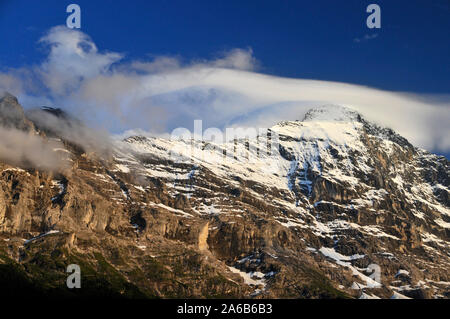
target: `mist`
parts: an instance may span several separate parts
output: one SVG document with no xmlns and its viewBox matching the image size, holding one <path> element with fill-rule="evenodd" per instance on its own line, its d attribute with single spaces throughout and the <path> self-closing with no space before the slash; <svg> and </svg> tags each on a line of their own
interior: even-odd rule
<svg viewBox="0 0 450 319">
<path fill-rule="evenodd" d="M 109 156 L 111 152 L 111 141 L 109 133 L 106 131 L 87 127 L 82 121 L 69 114 L 58 109 L 43 110 L 43 109 L 34 108 L 26 112 L 26 116 L 36 125 L 39 130 L 43 131 L 49 136 L 54 136 L 81 147 L 84 152 L 91 153 L 95 153 L 101 156 Z M 52 114 L 52 112 L 57 113 L 57 115 Z"/>
<path fill-rule="evenodd" d="M 38 135 L 13 128 L 5 128 L 0 126 L 0 161 L 4 162 L 8 164 L 18 166 L 24 168 L 31 168 L 49 171 L 60 171 L 66 168 L 68 164 L 67 157 L 67 153 L 62 151 L 64 147 L 61 142 L 52 140 L 44 140 Z"/>
</svg>

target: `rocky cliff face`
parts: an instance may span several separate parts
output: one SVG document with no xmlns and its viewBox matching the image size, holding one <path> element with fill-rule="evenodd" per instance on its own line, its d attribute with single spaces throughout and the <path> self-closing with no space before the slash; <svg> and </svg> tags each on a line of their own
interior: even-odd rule
<svg viewBox="0 0 450 319">
<path fill-rule="evenodd" d="M 4 128 L 13 128 L 25 131 L 33 131 L 34 127 L 31 121 L 26 118 L 23 109 L 18 102 L 17 98 L 7 92 L 0 100 L 0 126 Z"/>
<path fill-rule="evenodd" d="M 315 298 L 353 297 L 358 298 L 448 298 L 450 283 L 450 213 L 448 199 L 448 160 L 411 146 L 408 141 L 391 130 L 367 122 L 358 113 L 339 106 L 325 106 L 308 111 L 303 121 L 282 122 L 270 129 L 267 135 L 220 144 L 189 140 L 170 141 L 158 138 L 136 136 L 112 143 L 111 153 L 107 156 L 88 151 L 64 137 L 58 137 L 62 146 L 52 151 L 67 154 L 65 167 L 55 170 L 43 170 L 0 163 L 0 287 L 8 287 L 12 277 L 31 294 L 79 296 L 170 297 Z M 3 126 L 25 127 L 44 141 L 58 138 L 27 119 L 13 97 L 9 96 L 0 101 Z M 80 264 L 82 273 L 82 289 L 70 290 L 65 287 L 65 267 L 72 263 Z M 21 116 L 19 121 L 10 121 L 9 110 Z"/>
</svg>

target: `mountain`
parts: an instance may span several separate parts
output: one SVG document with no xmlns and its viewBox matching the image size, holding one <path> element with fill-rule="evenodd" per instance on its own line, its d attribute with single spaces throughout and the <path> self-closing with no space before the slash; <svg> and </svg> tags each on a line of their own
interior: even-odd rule
<svg viewBox="0 0 450 319">
<path fill-rule="evenodd" d="M 33 125 L 26 117 L 23 109 L 18 102 L 16 97 L 8 93 L 6 93 L 0 100 L 0 126 L 4 128 L 15 128 L 20 130 L 27 131 L 33 130 Z"/>
<path fill-rule="evenodd" d="M 111 152 L 107 154 L 87 150 L 71 138 L 68 125 L 54 152 L 68 154 L 67 166 L 55 171 L 15 166 L 0 160 L 0 291 L 11 294 L 24 292 L 12 290 L 11 277 L 33 294 L 52 296 L 97 296 L 143 298 L 212 298 L 225 297 L 250 298 L 450 298 L 450 273 L 450 212 L 448 198 L 448 160 L 415 147 L 392 130 L 366 121 L 359 113 L 341 106 L 327 105 L 311 109 L 301 121 L 285 121 L 256 136 L 239 136 L 224 143 L 187 138 L 171 140 L 154 137 L 134 136 L 111 143 Z M 75 263 L 81 266 L 82 289 L 69 290 L 65 285 L 67 265 Z M 44 141 L 54 140 L 55 136 L 48 136 L 34 117 L 30 116 L 34 133 Z M 1 101 L 2 109 L 16 109 L 16 102 L 10 98 Z"/>
</svg>

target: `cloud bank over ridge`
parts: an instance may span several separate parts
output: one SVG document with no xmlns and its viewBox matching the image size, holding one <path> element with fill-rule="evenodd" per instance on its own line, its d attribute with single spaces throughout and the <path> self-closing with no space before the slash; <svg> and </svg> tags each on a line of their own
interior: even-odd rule
<svg viewBox="0 0 450 319">
<path fill-rule="evenodd" d="M 82 32 L 59 26 L 53 28 L 39 41 L 48 51 L 48 55 L 41 64 L 19 69 L 4 69 L 0 74 L 0 91 L 6 90 L 19 96 L 22 103 L 29 107 L 43 104 L 61 107 L 87 120 L 90 125 L 100 126 L 116 133 L 131 129 L 140 128 L 156 134 L 168 133 L 177 127 L 191 128 L 195 119 L 203 119 L 203 128 L 212 127 L 247 126 L 268 127 L 279 121 L 300 119 L 309 108 L 325 104 L 340 104 L 357 110 L 369 120 L 394 129 L 414 144 L 432 151 L 450 152 L 450 96 L 428 96 L 384 91 L 363 86 L 326 81 L 284 78 L 258 73 L 258 62 L 254 57 L 251 49 L 234 49 L 211 60 L 200 60 L 187 63 L 178 58 L 163 56 L 147 60 L 129 61 L 120 53 L 100 51 L 90 37 Z"/>
</svg>

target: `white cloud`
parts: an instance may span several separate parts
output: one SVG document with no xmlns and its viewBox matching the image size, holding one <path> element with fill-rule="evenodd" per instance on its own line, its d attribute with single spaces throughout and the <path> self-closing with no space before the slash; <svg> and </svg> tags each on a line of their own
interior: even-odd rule
<svg viewBox="0 0 450 319">
<path fill-rule="evenodd" d="M 432 150 L 450 151 L 450 133 L 449 129 L 450 115 L 450 97 L 436 97 L 384 91 L 362 86 L 334 82 L 276 77 L 255 72 L 256 61 L 251 50 L 234 49 L 214 60 L 185 63 L 174 57 L 157 57 L 147 60 L 117 62 L 122 58 L 121 54 L 100 52 L 90 38 L 85 34 L 62 27 L 55 27 L 41 41 L 50 47 L 49 56 L 43 64 L 34 68 L 48 91 L 46 96 L 56 104 L 84 116 L 91 124 L 102 125 L 115 132 L 138 128 L 160 133 L 165 133 L 179 126 L 191 128 L 195 119 L 203 119 L 205 128 L 213 126 L 221 128 L 234 125 L 269 126 L 280 120 L 300 119 L 308 108 L 328 103 L 345 105 L 357 109 L 368 119 L 392 128 L 416 145 Z M 27 90 L 20 96 L 31 104 L 32 98 Z M 12 83 L 4 74 L 3 82 Z"/>
<path fill-rule="evenodd" d="M 246 50 L 238 49 L 234 49 L 229 52 L 225 53 L 223 57 L 216 60 L 211 63 L 212 67 L 223 68 L 227 68 L 245 70 L 254 70 L 257 63 L 255 58 L 253 56 L 253 52 L 251 48 Z"/>
<path fill-rule="evenodd" d="M 53 94 L 60 95 L 65 95 L 78 87 L 81 82 L 92 78 L 109 70 L 112 64 L 120 60 L 122 55 L 115 53 L 109 53 L 99 54 L 95 43 L 85 34 L 74 29 L 69 29 L 63 26 L 58 26 L 53 28 L 43 37 L 39 40 L 50 50 L 46 61 L 39 68 L 42 78 L 49 89 L 51 89 Z"/>
<path fill-rule="evenodd" d="M 22 92 L 22 86 L 20 80 L 12 75 L 13 74 L 1 74 L 0 72 L 0 90 L 1 88 L 0 94 L 4 93 L 1 91 L 7 91 L 12 93 L 17 94 Z"/>
<path fill-rule="evenodd" d="M 378 37 L 378 34 L 365 34 L 365 35 L 359 38 L 355 38 L 352 40 L 356 43 L 364 42 L 374 39 Z"/>
<path fill-rule="evenodd" d="M 62 143 L 50 140 L 46 141 L 39 137 L 17 129 L 0 127 L 0 160 L 10 164 L 28 168 L 29 167 L 33 167 L 51 171 L 57 171 L 62 170 L 67 167 L 67 155 L 61 152 L 57 152 L 54 150 L 63 148 Z"/>
</svg>

